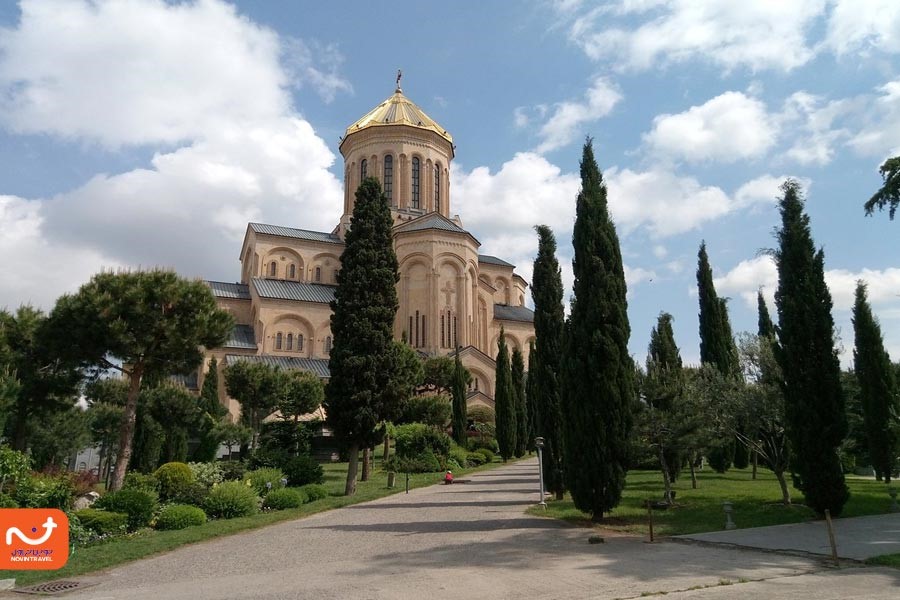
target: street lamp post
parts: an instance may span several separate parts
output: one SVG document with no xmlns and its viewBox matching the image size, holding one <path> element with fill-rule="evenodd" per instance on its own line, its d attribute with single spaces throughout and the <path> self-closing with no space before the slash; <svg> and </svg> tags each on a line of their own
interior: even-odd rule
<svg viewBox="0 0 900 600">
<path fill-rule="evenodd" d="M 539 464 L 540 497 L 539 505 L 546 509 L 547 506 L 545 501 L 544 492 L 543 467 L 542 454 L 542 449 L 544 445 L 544 437 L 535 437 L 535 445 L 537 449 Z"/>
</svg>

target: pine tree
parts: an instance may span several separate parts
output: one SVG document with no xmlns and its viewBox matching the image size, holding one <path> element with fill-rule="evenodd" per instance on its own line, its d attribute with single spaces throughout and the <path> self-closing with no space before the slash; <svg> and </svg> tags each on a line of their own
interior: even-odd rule
<svg viewBox="0 0 900 600">
<path fill-rule="evenodd" d="M 466 392 L 471 376 L 462 364 L 460 358 L 459 351 L 456 352 L 454 363 L 454 371 L 451 389 L 452 393 L 452 422 L 453 436 L 458 445 L 464 448 L 467 448 L 467 415 Z"/>
<path fill-rule="evenodd" d="M 840 513 L 849 495 L 844 479 L 837 450 L 847 433 L 844 393 L 841 386 L 839 361 L 834 345 L 834 329 L 831 296 L 824 279 L 824 252 L 815 250 L 807 215 L 803 211 L 803 201 L 798 182 L 789 179 L 782 187 L 783 195 L 779 202 L 783 226 L 777 233 L 779 246 L 775 254 L 779 278 L 778 288 L 775 296 L 780 326 L 778 359 L 783 371 L 787 430 L 792 452 L 792 467 L 798 487 L 804 492 L 807 504 L 821 515 L 828 508 L 835 517 Z"/>
<path fill-rule="evenodd" d="M 517 427 L 515 401 L 509 355 L 502 324 L 498 341 L 498 352 L 496 358 L 495 385 L 494 402 L 495 400 L 496 435 L 500 454 L 505 462 L 514 455 L 516 447 Z"/>
<path fill-rule="evenodd" d="M 398 305 L 395 283 L 399 280 L 397 261 L 393 246 L 390 209 L 377 179 L 371 177 L 364 180 L 356 191 L 354 209 L 341 260 L 341 269 L 332 307 L 331 328 L 333 343 L 329 364 L 331 378 L 326 390 L 325 404 L 329 423 L 338 435 L 348 446 L 350 459 L 345 490 L 346 496 L 355 493 L 359 449 L 372 447 L 380 441 L 379 424 L 392 419 L 398 408 L 397 394 L 393 393 L 391 377 L 398 354 L 393 350 L 393 324 Z"/>
<path fill-rule="evenodd" d="M 608 211 L 606 188 L 594 157 L 590 138 L 585 143 L 580 167 L 582 188 L 577 198 L 576 217 L 573 236 L 575 284 L 570 316 L 565 333 L 562 386 L 563 411 L 566 416 L 565 471 L 567 485 L 576 507 L 591 514 L 593 520 L 598 521 L 620 502 L 627 468 L 629 435 L 632 423 L 631 409 L 634 396 L 634 364 L 628 350 L 630 327 L 627 314 L 626 286 L 618 237 Z"/>
<path fill-rule="evenodd" d="M 520 350 L 516 347 L 512 353 L 511 366 L 511 379 L 515 404 L 516 420 L 517 424 L 516 431 L 516 435 L 515 456 L 518 458 L 524 456 L 527 450 L 528 436 L 528 417 L 525 393 L 525 382 L 524 359 Z"/>
<path fill-rule="evenodd" d="M 855 333 L 854 368 L 860 387 L 860 396 L 870 457 L 878 480 L 889 484 L 899 450 L 897 432 L 898 428 L 897 416 L 900 412 L 898 404 L 898 389 L 889 355 L 885 350 L 880 326 L 867 299 L 867 290 L 864 282 L 858 281 L 852 319 Z"/>
<path fill-rule="evenodd" d="M 740 374 L 738 355 L 729 320 L 726 301 L 717 295 L 709 262 L 705 242 L 702 242 L 698 254 L 698 263 L 697 274 L 699 305 L 700 360 L 702 364 L 711 364 L 724 376 L 737 378 Z M 735 440 L 730 437 L 716 440 L 708 450 L 708 459 L 716 471 L 725 472 L 731 465 L 735 457 L 736 445 Z"/>
<path fill-rule="evenodd" d="M 543 471 L 547 490 L 555 494 L 557 499 L 562 499 L 565 489 L 563 462 L 563 439 L 560 377 L 564 322 L 563 291 L 560 267 L 556 257 L 556 240 L 550 228 L 545 225 L 535 227 L 539 240 L 538 253 L 534 262 L 532 282 L 532 294 L 534 305 L 535 346 L 529 360 L 534 361 L 534 365 L 529 365 L 529 382 L 534 406 L 534 436 L 544 437 L 544 446 L 542 452 Z"/>
</svg>

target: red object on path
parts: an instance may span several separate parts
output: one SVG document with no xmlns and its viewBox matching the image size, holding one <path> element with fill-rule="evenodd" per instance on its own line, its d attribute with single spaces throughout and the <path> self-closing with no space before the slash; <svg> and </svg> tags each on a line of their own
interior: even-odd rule
<svg viewBox="0 0 900 600">
<path fill-rule="evenodd" d="M 444 480 L 444 484 L 448 485 L 453 483 L 453 477 L 452 472 L 448 470 L 445 475 Z"/>
</svg>

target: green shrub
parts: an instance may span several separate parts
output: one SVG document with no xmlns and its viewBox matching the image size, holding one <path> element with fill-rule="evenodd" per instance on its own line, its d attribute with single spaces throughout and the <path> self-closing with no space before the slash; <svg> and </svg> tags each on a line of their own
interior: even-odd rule
<svg viewBox="0 0 900 600">
<path fill-rule="evenodd" d="M 448 459 L 454 460 L 460 467 L 464 467 L 468 466 L 468 458 L 469 452 L 459 446 L 453 445 L 449 452 Z"/>
<path fill-rule="evenodd" d="M 437 472 L 443 470 L 441 462 L 431 450 L 422 452 L 416 456 L 410 457 L 393 456 L 385 464 L 385 470 L 403 473 L 420 473 Z"/>
<path fill-rule="evenodd" d="M 451 438 L 445 433 L 428 426 L 418 423 L 396 426 L 395 437 L 396 454 L 402 458 L 409 458 L 418 457 L 427 452 L 431 452 L 435 456 L 445 457 L 450 450 Z"/>
<path fill-rule="evenodd" d="M 487 460 L 483 453 L 476 452 L 472 452 L 467 454 L 466 459 L 467 464 L 471 466 L 479 466 L 487 463 Z"/>
<path fill-rule="evenodd" d="M 486 423 L 495 424 L 495 412 L 492 408 L 485 406 L 475 406 L 467 408 L 466 417 L 476 423 Z"/>
<path fill-rule="evenodd" d="M 456 460 L 452 458 L 448 458 L 445 466 L 447 470 L 453 471 L 457 471 L 461 470 L 462 466 Z"/>
<path fill-rule="evenodd" d="M 12 497 L 4 493 L 0 493 L 0 508 L 18 508 L 19 506 Z"/>
<path fill-rule="evenodd" d="M 221 461 L 218 463 L 221 468 L 223 473 L 223 481 L 243 481 L 247 469 L 246 464 L 242 461 Z"/>
<path fill-rule="evenodd" d="M 297 489 L 306 495 L 309 503 L 321 499 L 327 498 L 330 495 L 327 489 L 324 485 L 316 484 L 307 484 Z"/>
<path fill-rule="evenodd" d="M 89 508 L 73 512 L 74 515 L 84 528 L 100 536 L 117 535 L 125 532 L 127 527 L 128 515 L 124 513 Z"/>
<path fill-rule="evenodd" d="M 67 512 L 69 527 L 69 543 L 73 546 L 83 547 L 88 545 L 93 542 L 103 538 L 104 537 L 85 527 L 74 512 Z"/>
<path fill-rule="evenodd" d="M 225 482 L 216 486 L 211 490 L 204 503 L 204 507 L 208 515 L 214 518 L 231 518 L 251 515 L 257 512 L 259 504 L 259 498 L 253 487 L 241 482 Z"/>
<path fill-rule="evenodd" d="M 44 474 L 34 474 L 18 481 L 14 499 L 21 508 L 54 508 L 66 511 L 71 505 L 75 489 L 71 477 L 67 474 L 54 475 Z"/>
<path fill-rule="evenodd" d="M 29 457 L 22 452 L 17 451 L 5 446 L 0 446 L 0 493 L 3 493 L 6 486 L 11 485 L 16 485 L 18 482 L 27 478 L 30 470 L 31 461 Z"/>
<path fill-rule="evenodd" d="M 276 468 L 260 468 L 246 473 L 244 478 L 245 482 L 249 482 L 259 496 L 265 495 L 268 491 L 284 487 L 281 481 L 285 476 L 281 470 Z M 271 489 L 265 484 L 271 483 Z"/>
<path fill-rule="evenodd" d="M 491 450 L 487 448 L 479 448 L 474 451 L 474 453 L 482 455 L 485 459 L 484 463 L 490 463 L 494 461 L 495 457 L 495 453 Z"/>
<path fill-rule="evenodd" d="M 193 462 L 187 463 L 194 476 L 194 480 L 205 487 L 210 488 L 215 484 L 221 483 L 225 480 L 223 468 L 219 463 Z"/>
<path fill-rule="evenodd" d="M 152 518 L 159 499 L 155 493 L 133 489 L 123 489 L 103 495 L 95 504 L 96 507 L 110 511 L 128 514 L 127 527 L 129 531 L 134 531 L 148 525 Z"/>
<path fill-rule="evenodd" d="M 179 504 L 186 504 L 200 507 L 202 506 L 211 489 L 196 481 L 183 488 L 181 493 L 170 500 Z"/>
<path fill-rule="evenodd" d="M 309 500 L 306 493 L 299 489 L 291 488 L 274 489 L 266 495 L 263 504 L 264 507 L 275 510 L 281 510 L 299 507 Z"/>
<path fill-rule="evenodd" d="M 202 509 L 195 506 L 180 504 L 172 504 L 164 507 L 157 518 L 155 525 L 156 529 L 163 530 L 177 530 L 192 526 L 201 525 L 205 523 L 207 519 L 206 514 Z"/>
<path fill-rule="evenodd" d="M 195 481 L 194 475 L 191 469 L 186 463 L 178 462 L 172 462 L 161 465 L 155 472 L 154 476 L 158 480 L 160 496 L 164 500 L 174 499 L 184 492 L 189 485 Z"/>
<path fill-rule="evenodd" d="M 319 484 L 324 482 L 324 471 L 322 466 L 311 457 L 303 455 L 291 458 L 284 466 L 284 473 L 290 486 L 300 486 L 308 484 Z"/>
<path fill-rule="evenodd" d="M 131 489 L 154 493 L 158 493 L 159 489 L 159 482 L 153 474 L 146 474 L 135 471 L 131 471 L 126 474 L 123 484 L 122 489 Z"/>
</svg>

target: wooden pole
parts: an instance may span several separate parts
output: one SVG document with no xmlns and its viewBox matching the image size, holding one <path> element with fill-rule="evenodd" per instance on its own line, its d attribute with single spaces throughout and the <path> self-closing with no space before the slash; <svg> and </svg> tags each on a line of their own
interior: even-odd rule
<svg viewBox="0 0 900 600">
<path fill-rule="evenodd" d="M 829 509 L 825 509 L 825 514 L 827 529 L 831 550 L 831 555 L 833 560 L 837 563 L 838 561 L 838 557 L 835 538 L 834 534 L 833 525 Z"/>
<path fill-rule="evenodd" d="M 649 533 L 650 543 L 654 543 L 653 519 L 652 504 L 650 500 L 645 500 L 646 504 L 648 513 Z"/>
</svg>

